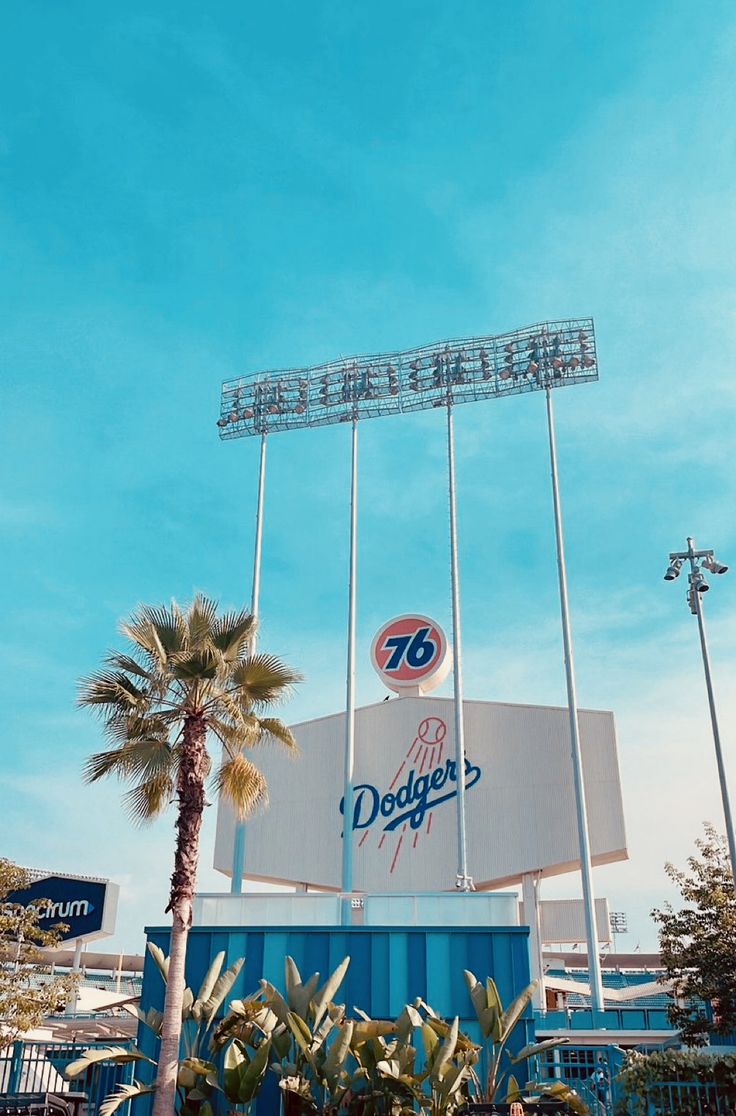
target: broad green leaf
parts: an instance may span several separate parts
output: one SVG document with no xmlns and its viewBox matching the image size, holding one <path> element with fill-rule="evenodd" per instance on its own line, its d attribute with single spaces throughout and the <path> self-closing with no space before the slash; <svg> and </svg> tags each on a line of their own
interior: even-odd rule
<svg viewBox="0 0 736 1116">
<path fill-rule="evenodd" d="M 244 964 L 244 958 L 238 958 L 225 972 L 220 975 L 215 984 L 209 997 L 203 1006 L 203 1016 L 207 1026 L 209 1026 L 224 1000 L 232 988 Z"/>
<path fill-rule="evenodd" d="M 367 1040 L 365 1039 L 383 1035 L 396 1033 L 398 1029 L 397 1023 L 386 1020 L 368 1020 L 366 1021 L 355 1022 L 353 1030 L 353 1040 L 354 1044 L 360 1042 Z"/>
<path fill-rule="evenodd" d="M 269 982 L 264 979 L 260 979 L 260 985 L 261 991 L 264 996 L 267 1003 L 277 1016 L 281 1023 L 286 1024 L 287 1019 L 290 1009 L 288 1004 L 279 991 Z"/>
<path fill-rule="evenodd" d="M 333 999 L 344 978 L 350 963 L 350 957 L 346 956 L 327 980 L 316 996 L 313 1006 L 314 1012 L 314 1026 L 318 1025 L 327 1010 L 327 1006 Z"/>
<path fill-rule="evenodd" d="M 443 1080 L 443 1086 L 447 1096 L 452 1097 L 462 1086 L 469 1074 L 468 1068 L 464 1065 L 450 1065 L 445 1072 Z"/>
<path fill-rule="evenodd" d="M 145 1013 L 137 1005 L 131 1004 L 121 1004 L 122 1009 L 130 1014 L 135 1016 L 138 1020 L 160 1038 L 163 1021 L 163 1014 L 155 1009 L 150 1007 Z"/>
<path fill-rule="evenodd" d="M 423 1021 L 421 1015 L 413 1005 L 406 1005 L 396 1021 L 396 1030 L 401 1042 L 405 1043 L 409 1042 L 416 1027 L 421 1027 Z"/>
<path fill-rule="evenodd" d="M 487 1009 L 488 1005 L 486 990 L 471 971 L 464 970 L 464 976 L 469 992 L 474 1009 L 479 1021 L 483 1012 Z"/>
<path fill-rule="evenodd" d="M 441 1047 L 432 1067 L 433 1074 L 440 1080 L 444 1077 L 445 1068 L 447 1067 L 454 1055 L 458 1044 L 459 1020 L 456 1015 Z"/>
<path fill-rule="evenodd" d="M 148 951 L 158 968 L 165 983 L 169 982 L 168 981 L 169 959 L 155 943 L 149 942 L 147 945 Z"/>
<path fill-rule="evenodd" d="M 505 1099 L 505 1103 L 513 1103 L 521 1100 L 522 1094 L 518 1081 L 513 1075 L 509 1075 L 507 1086 L 507 1091 Z"/>
<path fill-rule="evenodd" d="M 451 1030 L 452 1025 L 445 1020 L 438 1018 L 430 1018 L 426 1023 L 442 1040 L 446 1039 Z M 465 1033 L 458 1030 L 457 1039 L 457 1050 L 466 1052 L 478 1050 L 477 1046 Z"/>
<path fill-rule="evenodd" d="M 302 1019 L 293 1013 L 289 1012 L 287 1019 L 288 1024 L 299 1046 L 306 1055 L 309 1051 L 312 1040 L 312 1034 L 307 1025 Z"/>
<path fill-rule="evenodd" d="M 184 1059 L 180 1063 L 180 1067 L 184 1067 L 191 1070 L 196 1075 L 205 1077 L 217 1069 L 214 1063 L 198 1058 L 193 1057 Z"/>
<path fill-rule="evenodd" d="M 539 983 L 539 980 L 534 980 L 521 992 L 507 1009 L 503 1013 L 501 1019 L 502 1038 L 506 1039 L 516 1025 L 530 1001 Z"/>
<path fill-rule="evenodd" d="M 440 1042 L 434 1030 L 426 1023 L 422 1025 L 421 1031 L 424 1045 L 425 1055 L 428 1066 L 431 1066 L 435 1053 L 439 1049 Z"/>
<path fill-rule="evenodd" d="M 500 1017 L 503 1015 L 503 1008 L 502 1004 L 495 981 L 491 977 L 487 977 L 486 982 L 486 998 L 488 1007 L 494 1007 L 498 1012 Z"/>
<path fill-rule="evenodd" d="M 339 1032 L 329 1048 L 325 1061 L 325 1073 L 328 1078 L 333 1078 L 343 1067 L 350 1051 L 350 1045 L 353 1034 L 353 1021 L 347 1021 L 341 1025 Z"/>
<path fill-rule="evenodd" d="M 155 1065 L 154 1061 L 146 1056 L 136 1047 L 109 1046 L 109 1047 L 88 1049 L 77 1059 L 67 1065 L 64 1071 L 64 1077 L 71 1079 L 85 1071 L 93 1064 L 104 1062 L 112 1062 L 116 1064 L 121 1064 L 139 1061 L 143 1061 Z"/>
<path fill-rule="evenodd" d="M 303 1018 L 307 1018 L 309 1011 L 309 1007 L 311 1003 L 319 984 L 320 975 L 318 972 L 313 974 L 305 983 L 298 986 L 294 991 L 293 997 L 294 1005 L 293 1009 Z"/>
<path fill-rule="evenodd" d="M 512 1064 L 516 1064 L 528 1058 L 533 1057 L 545 1051 L 568 1043 L 570 1039 L 564 1038 L 547 1039 L 540 1043 L 533 1043 L 525 1046 L 514 1056 L 510 1058 Z"/>
<path fill-rule="evenodd" d="M 220 974 L 225 957 L 225 951 L 220 951 L 214 958 L 198 992 L 192 1008 L 192 1016 L 197 1022 L 201 1022 L 204 1005 L 211 995 L 217 980 Z"/>
<path fill-rule="evenodd" d="M 315 1051 L 319 1050 L 327 1037 L 336 1025 L 336 1021 L 329 1015 L 327 1015 L 314 1033 L 311 1045 L 311 1049 Z"/>
<path fill-rule="evenodd" d="M 301 974 L 293 958 L 289 954 L 285 958 L 285 983 L 286 997 L 289 1003 L 290 1007 L 294 1008 L 292 1001 L 293 994 L 295 989 L 301 986 Z"/>
<path fill-rule="evenodd" d="M 265 1040 L 258 1048 L 244 1073 L 241 1067 L 241 1093 L 238 1099 L 240 1103 L 246 1103 L 253 1099 L 260 1083 L 266 1073 L 270 1051 L 270 1040 Z"/>
<path fill-rule="evenodd" d="M 501 1011 L 501 1007 L 495 983 L 489 977 L 489 984 L 485 987 L 479 982 L 472 972 L 465 970 L 464 975 L 474 1009 L 480 1024 L 483 1037 L 487 1039 L 492 1036 L 495 1042 L 499 1036 L 499 1023 Z"/>
</svg>

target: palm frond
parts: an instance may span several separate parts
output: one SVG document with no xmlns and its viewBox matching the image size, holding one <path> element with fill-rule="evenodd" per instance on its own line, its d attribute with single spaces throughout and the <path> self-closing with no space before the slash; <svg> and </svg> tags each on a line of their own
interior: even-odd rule
<svg viewBox="0 0 736 1116">
<path fill-rule="evenodd" d="M 193 650 L 206 649 L 212 645 L 213 628 L 217 618 L 217 602 L 198 593 L 185 613 L 185 620 L 188 632 L 188 646 Z"/>
<path fill-rule="evenodd" d="M 212 631 L 212 640 L 215 647 L 222 652 L 224 660 L 229 663 L 240 661 L 247 653 L 249 645 L 257 630 L 257 620 L 248 610 L 244 609 L 238 612 L 225 613 L 215 621 Z"/>
<path fill-rule="evenodd" d="M 123 797 L 125 807 L 133 823 L 137 825 L 143 825 L 153 820 L 166 809 L 172 800 L 174 793 L 174 781 L 170 775 L 162 771 L 141 782 L 126 793 Z"/>
<path fill-rule="evenodd" d="M 221 795 L 229 800 L 235 808 L 237 815 L 241 820 L 259 807 L 267 805 L 268 791 L 266 780 L 257 767 L 248 760 L 241 752 L 222 761 L 213 779 L 214 789 Z"/>
<path fill-rule="evenodd" d="M 93 782 L 113 773 L 121 778 L 140 777 L 149 778 L 162 772 L 172 773 L 179 759 L 178 750 L 172 747 L 167 738 L 151 736 L 141 736 L 132 738 L 117 748 L 93 755 L 86 762 L 84 770 L 84 778 L 86 782 Z"/>
<path fill-rule="evenodd" d="M 238 665 L 231 675 L 232 686 L 240 692 L 240 700 L 242 704 L 261 706 L 283 700 L 287 697 L 293 685 L 302 680 L 302 676 L 272 655 L 260 654 L 248 658 Z"/>
<path fill-rule="evenodd" d="M 147 706 L 149 699 L 147 692 L 138 686 L 123 672 L 101 670 L 80 681 L 78 704 L 82 706 L 108 706 L 111 712 L 131 713 Z M 106 715 L 103 708 L 102 715 Z"/>
<path fill-rule="evenodd" d="M 284 745 L 292 754 L 297 755 L 299 752 L 299 747 L 295 738 L 292 732 L 280 719 L 274 718 L 261 718 L 259 721 L 260 732 L 259 743 L 276 741 Z"/>
<path fill-rule="evenodd" d="M 123 748 L 116 748 L 107 751 L 93 754 L 85 762 L 83 769 L 83 780 L 87 783 L 91 783 L 114 773 L 123 779 L 127 774 L 126 759 Z"/>
<path fill-rule="evenodd" d="M 165 666 L 169 656 L 184 649 L 188 636 L 187 626 L 181 611 L 174 600 L 170 606 L 141 606 L 128 623 L 121 625 L 122 632 L 135 643 L 152 656 L 161 666 Z"/>
<path fill-rule="evenodd" d="M 147 670 L 134 658 L 130 655 L 124 653 L 112 651 L 108 654 L 105 661 L 108 665 L 115 667 L 119 670 L 144 679 L 151 684 L 152 681 L 151 672 Z"/>
<path fill-rule="evenodd" d="M 202 646 L 194 650 L 179 654 L 171 661 L 170 670 L 173 677 L 187 683 L 204 680 L 213 681 L 223 666 L 221 653 L 213 647 Z"/>
<path fill-rule="evenodd" d="M 181 711 L 175 710 L 163 710 L 152 714 L 142 715 L 134 714 L 130 715 L 115 713 L 107 717 L 104 728 L 105 733 L 108 738 L 120 745 L 139 739 L 150 738 L 161 739 L 168 738 L 172 723 L 181 719 Z"/>
<path fill-rule="evenodd" d="M 243 714 L 239 707 L 225 709 L 230 718 L 226 720 L 213 714 L 208 717 L 208 726 L 221 741 L 229 755 L 235 755 L 241 751 L 258 743 L 262 726 L 258 718 L 250 714 Z"/>
</svg>

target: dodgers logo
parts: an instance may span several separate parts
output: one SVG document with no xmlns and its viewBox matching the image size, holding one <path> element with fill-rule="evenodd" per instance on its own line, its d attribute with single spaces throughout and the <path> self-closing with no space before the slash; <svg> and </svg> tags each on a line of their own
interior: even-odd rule
<svg viewBox="0 0 736 1116">
<path fill-rule="evenodd" d="M 421 835 L 429 836 L 434 810 L 458 796 L 458 776 L 455 759 L 444 755 L 447 725 L 438 717 L 427 717 L 420 722 L 411 745 L 387 789 L 382 789 L 366 782 L 354 787 L 352 830 L 364 830 L 359 842 L 360 848 L 374 831 L 379 832 L 378 849 L 382 848 L 390 835 L 398 832 L 398 840 L 392 850 L 390 873 L 394 872 L 405 837 L 407 847 L 416 848 Z M 472 789 L 481 778 L 482 770 L 465 757 L 464 784 L 466 791 Z M 340 804 L 340 812 L 344 815 L 344 798 Z"/>
</svg>

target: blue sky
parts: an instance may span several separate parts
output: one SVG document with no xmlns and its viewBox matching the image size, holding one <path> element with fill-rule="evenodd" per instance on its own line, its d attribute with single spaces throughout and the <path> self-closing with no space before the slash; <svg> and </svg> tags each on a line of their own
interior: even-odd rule
<svg viewBox="0 0 736 1116">
<path fill-rule="evenodd" d="M 597 890 L 630 915 L 629 946 L 656 942 L 645 912 L 670 893 L 662 862 L 685 860 L 704 819 L 721 819 L 694 625 L 677 587 L 661 581 L 666 555 L 690 533 L 735 563 L 734 219 L 736 17 L 729 3 L 464 2 L 350 5 L 319 1 L 268 5 L 132 3 L 112 10 L 88 3 L 15 5 L 0 47 L 0 187 L 2 416 L 0 689 L 3 709 L 3 853 L 23 863 L 112 876 L 124 883 L 118 945 L 141 949 L 143 923 L 160 921 L 171 863 L 171 817 L 144 832 L 130 831 L 114 786 L 83 789 L 78 772 L 97 741 L 96 726 L 74 707 L 76 682 L 116 639 L 116 623 L 140 601 L 187 599 L 198 587 L 230 604 L 249 598 L 257 444 L 218 442 L 215 425 L 220 380 L 246 372 L 507 329 L 552 317 L 593 314 L 597 325 L 601 383 L 558 395 L 557 415 L 581 704 L 616 710 L 632 860 L 595 873 Z M 526 397 L 460 409 L 456 417 L 467 696 L 544 703 L 565 701 L 542 398 Z M 337 709 L 343 701 L 348 431 L 332 428 L 271 439 L 262 595 L 264 644 L 298 666 L 308 678 L 284 715 L 294 720 Z M 449 621 L 444 447 L 439 415 L 364 423 L 361 434 L 359 702 L 381 696 L 367 660 L 370 637 L 384 617 L 418 607 Z M 736 780 L 736 704 L 734 697 L 736 577 L 725 577 L 708 597 L 717 685 L 732 782 Z M 207 816 L 202 883 L 221 886 L 209 868 L 214 818 Z M 571 876 L 548 886 L 549 896 L 577 893 Z"/>
</svg>

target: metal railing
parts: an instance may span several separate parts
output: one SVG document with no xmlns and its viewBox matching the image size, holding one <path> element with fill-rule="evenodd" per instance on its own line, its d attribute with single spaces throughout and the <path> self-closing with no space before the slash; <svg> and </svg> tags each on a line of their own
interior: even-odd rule
<svg viewBox="0 0 736 1116">
<path fill-rule="evenodd" d="M 631 1116 L 733 1116 L 736 1111 L 736 1099 L 733 1094 L 733 1090 L 726 1090 L 714 1082 L 692 1081 L 654 1083 L 648 1086 L 645 1094 L 636 1098 L 630 1098 L 627 1108 Z"/>
<path fill-rule="evenodd" d="M 67 1066 L 88 1049 L 102 1048 L 110 1045 L 123 1046 L 132 1045 L 124 1042 L 100 1042 L 74 1043 L 31 1041 L 18 1040 L 0 1054 L 0 1095 L 12 1097 L 17 1095 L 47 1093 L 59 1094 L 85 1094 L 85 1105 L 78 1108 L 79 1116 L 97 1116 L 100 1104 L 119 1084 L 133 1082 L 133 1064 L 118 1065 L 104 1062 L 94 1064 L 82 1075 L 70 1081 L 63 1076 Z M 118 1109 L 121 1116 L 128 1116 L 129 1104 Z"/>
<path fill-rule="evenodd" d="M 624 1050 L 616 1046 L 581 1046 L 566 1044 L 546 1051 L 535 1060 L 534 1077 L 541 1085 L 561 1081 L 573 1088 L 588 1106 L 592 1116 L 610 1116 L 617 1101 L 615 1079 L 624 1064 Z"/>
</svg>

